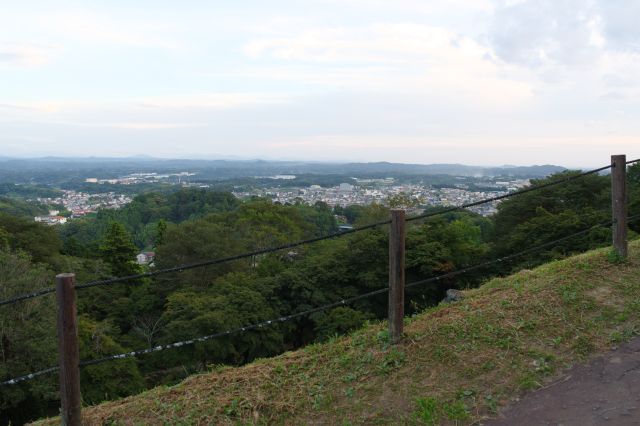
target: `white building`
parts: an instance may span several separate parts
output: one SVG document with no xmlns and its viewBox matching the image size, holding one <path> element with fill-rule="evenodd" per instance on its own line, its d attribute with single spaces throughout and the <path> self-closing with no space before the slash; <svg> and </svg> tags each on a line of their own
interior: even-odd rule
<svg viewBox="0 0 640 426">
<path fill-rule="evenodd" d="M 155 257 L 155 253 L 153 252 L 141 252 L 136 256 L 136 260 L 139 265 L 144 265 L 152 263 Z"/>
<path fill-rule="evenodd" d="M 354 190 L 354 186 L 348 183 L 341 183 L 339 186 L 338 190 L 342 192 L 351 192 Z"/>
<path fill-rule="evenodd" d="M 64 224 L 67 222 L 67 218 L 62 216 L 38 216 L 34 217 L 34 219 L 35 223 L 36 222 L 44 223 L 51 226 L 51 225 Z"/>
</svg>

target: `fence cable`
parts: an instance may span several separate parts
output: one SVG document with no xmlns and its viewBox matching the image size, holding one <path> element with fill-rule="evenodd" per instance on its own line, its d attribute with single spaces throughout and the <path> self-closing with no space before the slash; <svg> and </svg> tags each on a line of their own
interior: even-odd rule
<svg viewBox="0 0 640 426">
<path fill-rule="evenodd" d="M 48 288 L 37 291 L 31 293 L 25 294 L 4 300 L 0 301 L 0 306 L 13 304 L 21 301 L 41 296 L 52 293 L 56 291 L 55 287 Z"/>
<path fill-rule="evenodd" d="M 592 226 L 583 230 L 531 248 L 521 251 L 517 253 L 498 258 L 479 264 L 457 270 L 437 276 L 418 281 L 405 285 L 405 288 L 408 288 L 452 277 L 491 265 L 511 260 L 518 257 L 535 252 L 581 235 L 587 234 L 594 229 L 613 225 L 614 221 L 610 220 Z M 640 214 L 636 214 L 636 215 L 628 217 L 627 220 L 630 221 L 640 218 Z"/>
<path fill-rule="evenodd" d="M 318 237 L 298 241 L 278 246 L 245 253 L 222 258 L 199 262 L 168 268 L 158 270 L 149 272 L 114 278 L 89 282 L 85 284 L 76 285 L 75 289 L 84 289 L 92 287 L 106 285 L 128 280 L 150 277 L 175 272 L 181 272 L 192 269 L 208 266 L 220 264 L 275 252 L 338 237 L 348 234 L 366 230 L 391 223 L 391 220 L 386 220 L 359 227 Z"/>
<path fill-rule="evenodd" d="M 17 384 L 18 383 L 25 381 L 54 372 L 59 370 L 59 366 L 55 366 L 44 370 L 42 370 L 22 376 L 16 377 L 0 383 L 0 386 Z"/>
<path fill-rule="evenodd" d="M 106 362 L 119 359 L 124 359 L 175 348 L 192 345 L 219 337 L 228 336 L 256 329 L 260 329 L 273 324 L 286 322 L 296 318 L 333 308 L 346 305 L 352 302 L 388 292 L 390 288 L 386 287 L 380 289 L 304 311 L 221 332 L 159 346 L 112 355 L 101 358 L 81 361 L 79 365 L 82 367 L 100 364 Z M 406 284 L 405 289 L 453 277 L 494 264 L 506 262 L 526 254 L 532 253 L 578 236 L 586 234 L 598 227 L 610 226 L 614 222 L 609 220 L 569 235 L 519 252 L 447 273 Z M 6 381 L 0 382 L 0 386 L 16 384 L 49 373 L 57 371 L 58 366 L 10 379 Z M 640 214 L 628 217 L 628 222 L 640 218 Z"/>
<path fill-rule="evenodd" d="M 106 285 L 124 281 L 145 278 L 174 272 L 178 272 L 207 266 L 214 265 L 279 251 L 341 236 L 370 229 L 391 223 L 391 219 L 322 236 L 299 241 L 278 246 L 254 251 L 232 256 L 194 263 L 142 273 L 125 276 L 93 281 L 83 284 L 76 285 L 75 289 L 80 290 L 92 287 Z M 0 306 L 6 305 L 56 292 L 56 287 L 51 287 L 31 293 L 25 294 L 8 299 L 0 301 Z"/>
<path fill-rule="evenodd" d="M 571 181 L 612 168 L 612 165 L 607 165 L 602 167 L 554 181 L 539 185 L 530 187 L 520 190 L 470 203 L 454 206 L 440 210 L 427 213 L 411 217 L 406 219 L 407 222 L 423 219 L 431 217 L 477 206 L 484 204 L 493 202 L 519 195 L 535 191 L 557 185 Z"/>
<path fill-rule="evenodd" d="M 158 270 L 125 276 L 93 281 L 75 286 L 76 289 L 84 289 L 99 286 L 108 285 L 129 280 L 133 280 L 177 272 L 234 261 L 279 251 L 334 238 L 374 228 L 380 226 L 390 224 L 392 220 L 386 220 L 359 227 L 322 236 L 290 243 L 274 247 L 258 250 L 237 255 L 162 269 Z M 560 184 L 611 168 L 613 165 L 608 165 L 555 181 L 490 198 L 456 206 L 433 212 L 407 218 L 407 222 L 423 219 L 500 200 Z M 54 287 L 0 301 L 0 306 L 11 304 L 24 300 L 41 296 L 55 292 L 55 288 Z M 640 159 L 627 162 L 627 164 L 640 160 Z"/>
</svg>

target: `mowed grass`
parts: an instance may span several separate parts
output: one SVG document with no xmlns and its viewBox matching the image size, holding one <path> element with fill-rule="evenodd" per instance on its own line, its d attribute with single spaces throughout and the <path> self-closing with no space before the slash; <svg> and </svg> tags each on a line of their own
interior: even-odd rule
<svg viewBox="0 0 640 426">
<path fill-rule="evenodd" d="M 501 407 L 524 392 L 540 387 L 562 374 L 562 370 L 635 336 L 640 331 L 640 241 L 631 242 L 629 260 L 618 264 L 606 248 L 517 273 L 507 278 L 491 280 L 479 288 L 465 292 L 466 299 L 455 304 L 438 306 L 406 320 L 406 335 L 401 344 L 389 346 L 385 323 L 370 324 L 352 334 L 237 368 L 226 367 L 191 377 L 174 386 L 156 388 L 142 394 L 84 409 L 84 423 L 91 425 L 133 425 L 278 424 L 287 425 L 310 424 L 345 425 L 368 424 L 470 424 L 491 416 Z M 40 424 L 59 424 L 59 419 L 49 419 Z"/>
</svg>

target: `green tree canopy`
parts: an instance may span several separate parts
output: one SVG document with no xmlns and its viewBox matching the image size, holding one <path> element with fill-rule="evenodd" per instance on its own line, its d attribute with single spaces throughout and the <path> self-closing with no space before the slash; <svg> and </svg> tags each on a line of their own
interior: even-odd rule
<svg viewBox="0 0 640 426">
<path fill-rule="evenodd" d="M 9 245 L 12 250 L 18 250 L 23 251 L 29 254 L 34 262 L 38 262 L 49 263 L 54 262 L 56 257 L 59 256 L 62 245 L 54 227 L 47 226 L 33 221 L 33 218 L 29 219 L 9 215 L 0 212 L 0 228 L 4 229 L 4 238 L 8 240 Z"/>
<path fill-rule="evenodd" d="M 0 314 L 0 377 L 5 380 L 55 365 L 57 361 L 56 323 L 54 298 L 49 296 L 34 299 L 2 307 Z M 0 409 L 12 424 L 21 424 L 37 415 L 46 414 L 47 402 L 57 399 L 57 377 L 47 376 L 35 380 L 30 380 L 17 385 L 0 387 Z M 4 300 L 11 297 L 41 289 L 51 285 L 53 274 L 42 265 L 33 264 L 25 254 L 18 254 L 0 249 L 0 299 Z"/>
<path fill-rule="evenodd" d="M 131 358 L 86 367 L 81 370 L 81 384 L 83 400 L 89 404 L 96 404 L 100 402 L 137 393 L 144 390 L 144 382 L 135 360 Z M 79 318 L 80 359 L 93 359 L 113 354 L 127 352 L 126 348 L 117 343 L 112 337 L 113 331 L 111 326 L 108 322 L 98 323 L 84 315 Z"/>
<path fill-rule="evenodd" d="M 609 176 L 589 175 L 574 180 L 507 199 L 498 205 L 498 212 L 494 217 L 493 257 L 498 257 L 517 252 L 535 245 L 551 241 L 605 221 L 611 217 L 610 196 L 610 180 Z M 535 255 L 537 264 L 561 254 L 565 255 L 573 251 L 582 251 L 607 242 L 609 231 L 601 229 L 574 239 L 560 246 Z M 555 181 L 576 175 L 578 172 L 569 171 L 556 174 L 544 179 L 531 181 L 533 186 Z"/>
<path fill-rule="evenodd" d="M 169 297 L 164 318 L 167 324 L 165 338 L 167 342 L 179 340 L 226 331 L 267 320 L 276 316 L 276 312 L 267 300 L 265 291 L 252 276 L 245 273 L 231 273 L 214 281 L 204 290 L 196 293 L 188 290 L 176 292 Z M 185 357 L 184 361 L 200 360 L 203 365 L 213 362 L 238 364 L 257 357 L 271 355 L 282 350 L 282 336 L 277 327 L 265 327 L 225 338 L 223 337 L 198 344 L 194 347 L 185 348 L 181 353 L 167 354 L 166 357 Z"/>
<path fill-rule="evenodd" d="M 117 222 L 112 222 L 102 240 L 100 247 L 100 253 L 101 257 L 111 268 L 112 274 L 116 276 L 121 276 L 133 274 L 139 272 L 139 267 L 135 261 L 138 250 L 133 243 L 129 234 L 126 230 L 123 225 Z"/>
</svg>

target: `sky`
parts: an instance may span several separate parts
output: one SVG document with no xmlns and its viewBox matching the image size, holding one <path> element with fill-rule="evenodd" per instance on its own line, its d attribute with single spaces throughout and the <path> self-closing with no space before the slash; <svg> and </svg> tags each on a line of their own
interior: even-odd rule
<svg viewBox="0 0 640 426">
<path fill-rule="evenodd" d="M 640 0 L 292 0 L 184 1 L 146 0 L 70 1 L 0 0 L 0 156 L 120 156 L 143 155 L 171 158 L 251 158 L 325 161 L 385 161 L 411 163 L 459 163 L 479 165 L 557 164 L 576 168 L 607 164 L 612 153 L 640 158 Z"/>
</svg>

